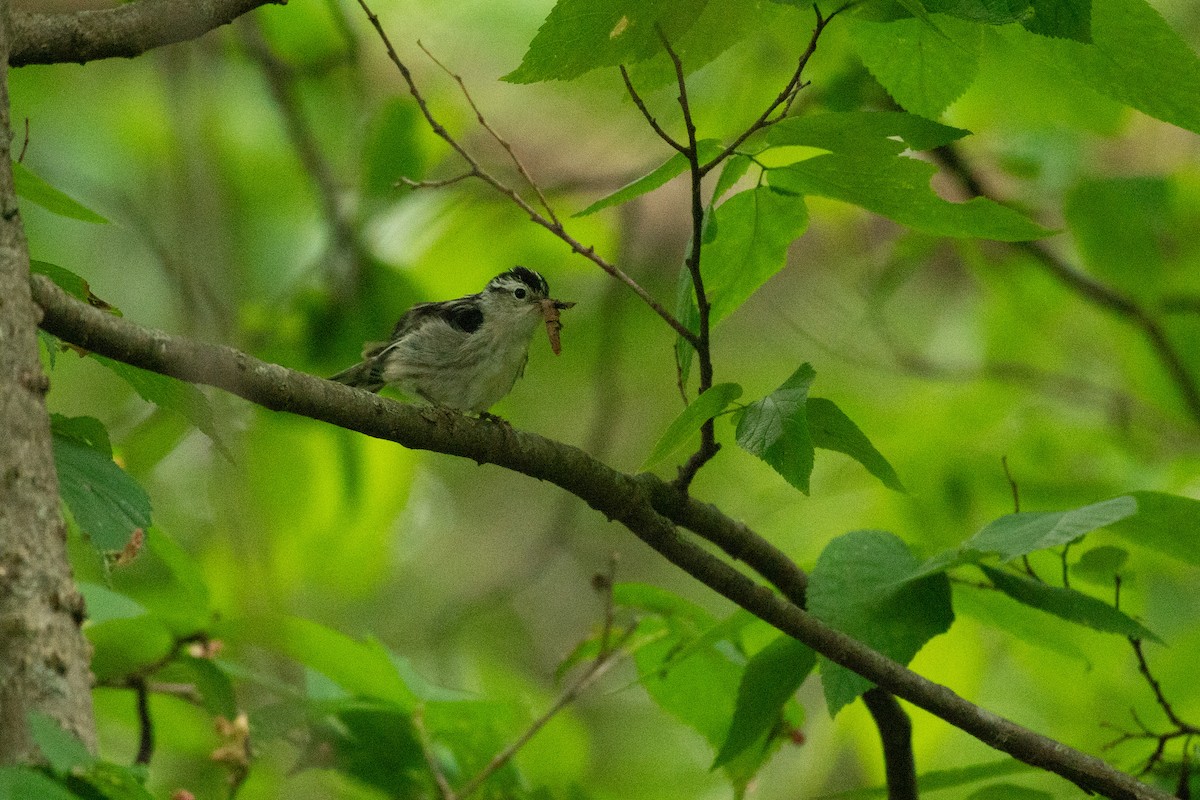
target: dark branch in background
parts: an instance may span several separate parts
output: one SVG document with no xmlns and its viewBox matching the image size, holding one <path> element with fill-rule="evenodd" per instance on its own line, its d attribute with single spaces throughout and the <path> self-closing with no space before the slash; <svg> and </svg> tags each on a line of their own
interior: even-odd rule
<svg viewBox="0 0 1200 800">
<path fill-rule="evenodd" d="M 894 696 L 876 687 L 864 693 L 863 700 L 880 733 L 884 755 L 888 800 L 918 800 L 916 769 L 911 740 L 912 727 L 910 719 Z"/>
<path fill-rule="evenodd" d="M 1042 241 L 1016 242 L 1012 246 L 1027 254 L 1062 283 L 1088 301 L 1124 320 L 1140 331 L 1175 386 L 1186 410 L 1195 424 L 1200 425 L 1200 386 L 1177 348 L 1170 341 L 1159 319 L 1149 308 L 1069 263 Z M 958 179 L 972 195 L 994 198 L 955 145 L 946 145 L 931 152 L 944 168 Z"/>
<path fill-rule="evenodd" d="M 246 12 L 267 4 L 285 4 L 287 0 L 142 0 L 110 9 L 51 14 L 14 12 L 12 16 L 12 46 L 9 56 L 9 64 L 16 67 L 36 64 L 79 63 L 114 57 L 132 58 L 157 47 L 194 39 L 211 30 L 229 23 Z"/>
<path fill-rule="evenodd" d="M 130 679 L 128 686 L 135 692 L 137 716 L 139 725 L 139 745 L 134 761 L 134 765 L 149 765 L 153 753 L 154 743 L 153 723 L 149 707 L 149 691 L 145 677 L 138 676 Z"/>
<path fill-rule="evenodd" d="M 887 691 L 943 719 L 993 747 L 1031 765 L 1059 774 L 1086 790 L 1120 800 L 1166 800 L 1171 796 L 1116 770 L 1104 762 L 1023 727 L 975 705 L 818 620 L 788 600 L 734 568 L 677 530 L 682 518 L 695 522 L 697 535 L 721 531 L 721 547 L 747 557 L 775 551 L 771 545 L 713 508 L 686 496 L 651 475 L 633 476 L 618 472 L 576 448 L 488 420 L 475 419 L 444 409 L 411 406 L 262 361 L 231 348 L 211 345 L 150 330 L 77 301 L 40 275 L 31 282 L 34 299 L 43 309 L 42 329 L 79 347 L 143 368 L 190 382 L 218 387 L 272 410 L 297 414 L 407 446 L 490 463 L 556 484 L 626 528 L 676 566 L 732 602 Z"/>
<path fill-rule="evenodd" d="M 316 134 L 305 114 L 297 89 L 297 75 L 291 67 L 272 52 L 256 19 L 248 16 L 238 27 L 241 38 L 249 54 L 260 66 L 271 94 L 283 119 L 288 136 L 305 171 L 310 177 L 316 190 L 317 198 L 331 236 L 332 283 L 338 296 L 349 297 L 360 284 L 362 249 L 353 212 L 343 198 L 344 193 L 331 164 L 320 150 Z"/>
<path fill-rule="evenodd" d="M 384 44 L 390 59 L 397 68 L 432 131 L 452 148 L 469 165 L 469 170 L 459 178 L 477 178 L 514 203 L 534 222 L 547 230 L 569 246 L 572 251 L 590 260 L 604 271 L 628 286 L 661 318 L 686 340 L 694 344 L 697 339 L 694 334 L 659 303 L 628 274 L 596 253 L 594 247 L 584 245 L 568 233 L 557 217 L 544 215 L 532 206 L 521 194 L 488 171 L 480 163 L 434 116 L 426 100 L 417 86 L 410 70 L 399 57 L 378 18 L 364 0 L 357 0 Z"/>
</svg>

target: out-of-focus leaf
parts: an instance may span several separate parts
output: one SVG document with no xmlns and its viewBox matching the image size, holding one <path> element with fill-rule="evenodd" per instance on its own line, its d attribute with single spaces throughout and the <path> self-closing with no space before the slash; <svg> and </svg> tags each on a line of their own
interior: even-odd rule
<svg viewBox="0 0 1200 800">
<path fill-rule="evenodd" d="M 789 636 L 780 636 L 753 657 L 747 664 L 740 681 L 734 713 L 729 730 L 714 760 L 713 768 L 723 766 L 769 733 L 779 721 L 784 704 L 797 690 L 815 666 L 817 656 L 810 648 Z"/>
<path fill-rule="evenodd" d="M 948 630 L 954 619 L 949 582 L 944 574 L 936 574 L 896 586 L 893 582 L 895 575 L 911 573 L 918 563 L 901 539 L 884 531 L 863 530 L 849 533 L 832 540 L 819 557 L 810 577 L 808 596 L 810 613 L 902 664 L 907 664 L 929 639 Z M 819 658 L 823 686 L 830 713 L 834 714 L 873 685 L 869 681 L 823 657 Z"/>
<path fill-rule="evenodd" d="M 0 770 L 0 800 L 26 800 L 33 798 L 40 800 L 79 800 L 79 796 L 70 791 L 61 784 L 53 780 L 41 772 L 29 767 L 19 766 L 2 766 Z"/>
<path fill-rule="evenodd" d="M 559 0 L 530 44 L 520 66 L 502 79 L 514 83 L 530 83 L 547 80 L 571 80 L 599 67 L 631 64 L 650 58 L 662 48 L 660 35 L 673 42 L 683 36 L 700 15 L 708 0 Z"/>
<path fill-rule="evenodd" d="M 1043 791 L 1029 788 L 1006 782 L 999 782 L 982 788 L 969 795 L 968 800 L 1054 800 L 1054 795 Z"/>
<path fill-rule="evenodd" d="M 1119 634 L 1123 636 L 1162 641 L 1158 636 L 1135 620 L 1109 604 L 1073 589 L 1053 586 L 981 564 L 980 568 L 998 589 L 1019 602 L 1102 632 Z"/>
<path fill-rule="evenodd" d="M 848 416 L 831 400 L 809 397 L 806 404 L 807 421 L 810 435 L 814 446 L 843 453 L 856 460 L 887 487 L 899 492 L 905 492 L 905 488 L 890 464 Z"/>
<path fill-rule="evenodd" d="M 358 641 L 312 621 L 295 617 L 275 617 L 222 622 L 214 630 L 214 635 L 238 643 L 247 643 L 266 648 L 286 656 L 324 675 L 354 696 L 384 700 L 405 709 L 413 708 L 418 700 L 402 681 L 386 649 L 373 640 Z"/>
<path fill-rule="evenodd" d="M 1071 575 L 1094 583 L 1111 587 L 1114 583 L 1115 577 L 1122 574 L 1122 568 L 1128 559 L 1129 552 L 1123 548 L 1112 546 L 1099 546 L 1091 549 L 1083 553 L 1075 564 L 1071 565 Z"/>
<path fill-rule="evenodd" d="M 92 293 L 90 286 L 87 281 L 75 273 L 63 267 L 47 262 L 31 259 L 30 266 L 31 273 L 44 275 L 69 294 L 91 305 L 119 316 L 121 312 L 116 308 Z"/>
<path fill-rule="evenodd" d="M 76 437 L 76 428 L 68 428 L 67 418 L 61 417 L 53 436 L 53 449 L 62 497 L 77 523 L 88 535 L 95 547 L 102 551 L 121 551 L 135 530 L 145 530 L 151 523 L 150 500 L 141 486 L 116 465 L 104 444 L 97 442 L 95 447 Z"/>
<path fill-rule="evenodd" d="M 1026 30 L 1046 37 L 1072 39 L 1085 44 L 1093 42 L 1091 30 L 1092 0 L 1033 0 L 1030 4 L 1032 13 L 1022 16 L 1019 21 Z"/>
<path fill-rule="evenodd" d="M 1086 180 L 1076 185 L 1066 198 L 1064 215 L 1082 256 L 1090 271 L 1128 292 L 1143 297 L 1155 296 L 1156 289 L 1160 291 L 1165 270 L 1164 250 L 1170 246 L 1173 230 L 1171 208 L 1172 185 L 1161 177 L 1122 177 Z"/>
<path fill-rule="evenodd" d="M 384 704 L 348 700 L 335 714 L 339 725 L 329 729 L 334 763 L 337 769 L 393 797 L 410 797 L 423 795 L 420 789 L 425 784 L 417 777 L 428 772 L 419 740 L 412 724 L 410 711 Z"/>
<path fill-rule="evenodd" d="M 195 385 L 107 358 L 93 353 L 93 358 L 124 379 L 143 399 L 169 411 L 182 415 L 212 440 L 220 449 L 225 449 L 218 436 L 215 413 L 207 398 Z"/>
<path fill-rule="evenodd" d="M 936 28 L 919 19 L 907 18 L 886 22 L 875 22 L 857 19 L 848 21 L 847 27 L 854 47 L 867 68 L 897 102 L 906 110 L 934 120 L 973 83 L 978 72 L 983 29 L 980 25 L 951 16 L 933 15 Z"/>
<path fill-rule="evenodd" d="M 999 592 L 971 585 L 958 583 L 954 585 L 954 597 L 953 606 L 957 616 L 972 618 L 1028 645 L 1075 660 L 1085 669 L 1092 669 L 1092 657 L 1069 635 L 1063 630 L 1071 623 L 1054 619 L 1048 619 L 1044 613 L 1018 602 Z"/>
<path fill-rule="evenodd" d="M 963 548 L 978 553 L 996 553 L 1005 562 L 1036 551 L 1075 542 L 1091 531 L 1108 526 L 1137 514 L 1140 508 L 1132 496 L 1122 496 L 1064 512 L 1025 512 L 1007 515 L 990 523 L 963 544 Z"/>
<path fill-rule="evenodd" d="M 740 446 L 765 461 L 790 483 L 807 494 L 814 461 L 814 446 L 807 419 L 807 394 L 815 375 L 813 368 L 805 362 L 781 386 L 768 396 L 747 406 L 737 423 L 736 437 Z"/>
<path fill-rule="evenodd" d="M 191 681 L 199 693 L 204 707 L 210 714 L 222 716 L 228 719 L 234 719 L 238 712 L 236 694 L 230 677 L 214 660 L 207 658 L 199 658 L 188 655 L 180 655 L 177 660 L 180 666 L 189 672 Z"/>
<path fill-rule="evenodd" d="M 76 736 L 62 728 L 58 721 L 44 713 L 35 710 L 28 713 L 27 720 L 29 733 L 34 742 L 45 757 L 52 771 L 58 774 L 68 774 L 77 767 L 87 768 L 95 762 L 95 757 L 90 754 L 85 746 Z"/>
<path fill-rule="evenodd" d="M 88 621 L 95 624 L 105 622 L 109 620 L 135 618 L 147 614 L 147 609 L 130 597 L 95 583 L 79 582 L 78 588 L 85 601 Z"/>
<path fill-rule="evenodd" d="M 17 195 L 57 215 L 90 223 L 107 224 L 109 220 L 79 203 L 38 176 L 22 163 L 14 161 L 12 165 L 15 191 Z"/>
<path fill-rule="evenodd" d="M 113 619 L 97 624 L 85 626 L 84 630 L 93 647 L 92 669 L 97 681 L 102 682 L 124 676 L 159 662 L 170 653 L 175 644 L 174 637 L 162 622 L 149 615 L 140 617 Z"/>
<path fill-rule="evenodd" d="M 574 214 L 573 217 L 583 217 L 609 207 L 622 204 L 660 187 L 689 169 L 690 162 L 684 154 L 676 153 L 664 163 L 647 174 L 635 180 L 612 193 L 596 201 L 584 209 Z M 700 164 L 718 155 L 722 149 L 720 141 L 713 139 L 705 139 L 697 142 Z"/>
<path fill-rule="evenodd" d="M 641 467 L 642 471 L 652 469 L 674 453 L 687 441 L 689 437 L 700 429 L 706 421 L 721 413 L 742 394 L 741 386 L 734 383 L 721 383 L 711 387 L 690 403 L 678 417 L 671 423 Z"/>
<path fill-rule="evenodd" d="M 829 153 L 769 171 L 768 176 L 771 185 L 782 190 L 802 195 L 814 194 L 854 204 L 920 231 L 940 236 L 971 237 L 1004 241 L 1022 241 L 1040 238 L 1052 233 L 1018 212 L 982 197 L 977 197 L 960 204 L 944 200 L 931 189 L 930 180 L 936 172 L 935 165 L 909 158 L 883 158 L 837 153 Z"/>
<path fill-rule="evenodd" d="M 907 148 L 920 151 L 943 146 L 971 134 L 966 130 L 945 125 L 905 112 L 856 112 L 835 112 L 789 117 L 768 129 L 767 142 L 773 146 L 802 146 L 815 147 L 835 152 L 882 157 L 898 155 Z"/>
<path fill-rule="evenodd" d="M 712 212 L 716 235 L 712 242 L 703 247 L 701 265 L 706 293 L 711 303 L 710 324 L 714 325 L 734 311 L 772 276 L 785 266 L 789 245 L 804 233 L 808 223 L 807 209 L 802 198 L 787 195 L 765 185 L 735 194 Z"/>
<path fill-rule="evenodd" d="M 1132 544 L 1156 550 L 1193 565 L 1200 566 L 1200 500 L 1158 492 L 1138 491 L 1129 493 L 1137 502 L 1138 514 L 1116 521 L 1110 528 Z"/>
<path fill-rule="evenodd" d="M 1031 771 L 1036 768 L 1013 759 L 1002 759 L 996 761 L 988 762 L 952 769 L 931 771 L 918 776 L 918 788 L 923 792 L 930 792 L 967 785 L 996 777 Z M 887 786 L 857 789 L 820 796 L 814 800 L 867 800 L 871 798 L 885 798 L 888 792 Z"/>
<path fill-rule="evenodd" d="M 156 528 L 149 528 L 142 551 L 129 563 L 113 569 L 112 578 L 114 588 L 139 603 L 178 637 L 185 637 L 204 629 L 212 620 L 208 589 L 200 569 L 194 558 L 175 542 Z"/>
<path fill-rule="evenodd" d="M 397 196 L 396 183 L 402 178 L 421 179 L 425 168 L 425 159 L 417 133 L 425 123 L 416 105 L 406 99 L 395 98 L 385 103 L 377 112 L 367 126 L 367 138 L 364 146 L 362 177 L 364 194 L 377 198 L 393 198 Z"/>
</svg>

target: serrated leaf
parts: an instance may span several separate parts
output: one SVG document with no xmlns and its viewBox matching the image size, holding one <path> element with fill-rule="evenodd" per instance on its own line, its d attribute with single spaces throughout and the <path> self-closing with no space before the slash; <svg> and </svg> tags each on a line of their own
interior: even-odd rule
<svg viewBox="0 0 1200 800">
<path fill-rule="evenodd" d="M 948 630 L 954 619 L 949 582 L 945 575 L 937 574 L 898 585 L 892 583 L 895 575 L 912 573 L 919 564 L 901 539 L 884 531 L 853 531 L 831 541 L 820 555 L 811 574 L 808 592 L 809 610 L 816 617 L 902 664 L 907 664 L 929 639 Z M 869 681 L 821 656 L 819 662 L 826 699 L 831 716 L 872 686 Z"/>
<path fill-rule="evenodd" d="M 660 33 L 673 42 L 683 36 L 702 12 L 707 0 L 558 0 L 531 43 L 519 67 L 504 77 L 505 82 L 529 83 L 547 80 L 571 80 L 599 67 L 636 63 L 652 57 L 662 48 Z"/>
<path fill-rule="evenodd" d="M 1085 44 L 1093 42 L 1091 28 L 1092 0 L 1031 0 L 1031 13 L 1020 18 L 1021 25 L 1030 32 L 1048 37 L 1071 39 Z"/>
<path fill-rule="evenodd" d="M 1132 544 L 1152 549 L 1196 566 L 1200 566 L 1200 500 L 1158 492 L 1138 491 L 1129 493 L 1137 502 L 1138 514 L 1112 524 L 1111 529 Z"/>
<path fill-rule="evenodd" d="M 758 653 L 747 663 L 739 684 L 735 708 L 729 730 L 714 760 L 712 769 L 723 766 L 767 735 L 780 720 L 783 706 L 799 688 L 816 664 L 816 653 L 810 648 L 789 636 L 780 636 Z"/>
<path fill-rule="evenodd" d="M 1138 504 L 1132 496 L 1123 496 L 1064 512 L 1026 512 L 1007 515 L 990 523 L 963 544 L 963 549 L 982 554 L 995 553 L 1005 562 L 1036 551 L 1075 542 L 1091 531 L 1111 525 L 1138 513 Z"/>
<path fill-rule="evenodd" d="M 807 420 L 807 394 L 815 375 L 813 368 L 805 362 L 781 386 L 768 396 L 747 406 L 741 415 L 736 428 L 736 438 L 740 446 L 765 461 L 790 483 L 807 495 L 814 458 L 814 447 Z"/>
<path fill-rule="evenodd" d="M 1015 211 L 981 196 L 960 204 L 944 200 L 931 189 L 930 181 L 937 169 L 933 164 L 909 158 L 883 158 L 836 153 L 830 153 L 768 171 L 768 181 L 777 188 L 802 195 L 813 194 L 854 204 L 920 231 L 940 236 L 971 237 L 1004 241 L 1025 241 L 1043 237 L 1053 233 Z"/>
<path fill-rule="evenodd" d="M 689 169 L 690 161 L 683 153 L 676 153 L 664 163 L 650 172 L 591 204 L 586 208 L 572 215 L 574 217 L 583 217 L 612 206 L 619 205 L 660 187 Z M 697 142 L 700 163 L 703 163 L 719 154 L 722 149 L 720 142 L 714 139 L 705 139 Z"/>
<path fill-rule="evenodd" d="M 834 403 L 827 399 L 809 397 L 806 404 L 806 409 L 809 432 L 815 447 L 840 452 L 856 460 L 887 487 L 902 493 L 906 491 L 891 465 L 847 415 Z"/>
<path fill-rule="evenodd" d="M 787 195 L 765 185 L 736 194 L 716 208 L 712 214 L 716 237 L 702 249 L 701 267 L 706 292 L 710 301 L 710 325 L 714 325 L 734 311 L 772 276 L 785 266 L 789 245 L 804 233 L 808 223 L 808 213 L 802 198 Z"/>
<path fill-rule="evenodd" d="M 1030 8 L 1030 0 L 926 0 L 926 7 L 930 12 L 947 14 L 967 20 L 990 25 L 1003 25 L 1024 20 L 1032 15 Z"/>
<path fill-rule="evenodd" d="M 1158 636 L 1138 622 L 1111 605 L 1073 589 L 1047 585 L 1038 581 L 980 564 L 980 568 L 998 589 L 1017 601 L 1067 620 L 1102 632 L 1119 634 L 1125 636 L 1162 642 Z"/>
<path fill-rule="evenodd" d="M 815 147 L 835 152 L 882 157 L 898 155 L 907 148 L 920 151 L 943 146 L 970 134 L 970 131 L 945 125 L 905 112 L 856 112 L 832 112 L 789 117 L 768 129 L 767 142 L 773 146 L 802 146 Z"/>
<path fill-rule="evenodd" d="M 886 22 L 874 22 L 858 19 L 848 21 L 847 27 L 853 46 L 866 67 L 895 100 L 906 110 L 934 120 L 973 83 L 978 72 L 983 29 L 980 25 L 954 17 L 938 14 L 932 15 L 935 27 L 919 19 L 907 18 Z"/>
<path fill-rule="evenodd" d="M 84 744 L 73 734 L 63 729 L 57 720 L 40 711 L 32 710 L 27 713 L 27 723 L 30 736 L 45 757 L 52 771 L 59 775 L 68 774 L 77 767 L 85 768 L 95 763 L 95 757 L 90 754 Z"/>
<path fill-rule="evenodd" d="M 38 176 L 22 163 L 14 161 L 12 165 L 15 193 L 54 214 L 64 217 L 97 224 L 108 224 L 107 219 L 79 203 Z"/>
<path fill-rule="evenodd" d="M 78 525 L 86 532 L 96 548 L 102 551 L 121 551 L 135 530 L 149 528 L 151 521 L 150 500 L 139 484 L 112 461 L 111 452 L 87 444 L 71 435 L 54 432 L 53 449 L 61 496 Z"/>
<path fill-rule="evenodd" d="M 711 387 L 690 403 L 678 417 L 671 423 L 641 467 L 641 471 L 650 470 L 672 455 L 695 433 L 700 430 L 704 423 L 722 412 L 743 393 L 741 386 L 734 383 L 721 383 Z"/>
</svg>

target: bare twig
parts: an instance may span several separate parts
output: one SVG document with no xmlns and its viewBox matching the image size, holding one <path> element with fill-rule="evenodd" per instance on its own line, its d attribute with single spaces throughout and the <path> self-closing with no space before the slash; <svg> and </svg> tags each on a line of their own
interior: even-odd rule
<svg viewBox="0 0 1200 800">
<path fill-rule="evenodd" d="M 357 0 L 385 46 L 390 60 L 396 66 L 431 130 L 451 147 L 469 166 L 471 177 L 476 177 L 516 205 L 536 224 L 544 228 L 569 246 L 572 251 L 591 261 L 611 276 L 625 284 L 677 333 L 695 347 L 698 338 L 628 274 L 596 253 L 594 247 L 585 245 L 568 233 L 562 223 L 539 212 L 516 191 L 486 170 L 479 162 L 434 116 L 425 97 L 420 91 L 411 72 L 397 54 L 378 17 L 363 0 Z"/>
<path fill-rule="evenodd" d="M 24 136 L 20 152 L 16 160 L 19 163 L 23 162 L 30 139 L 30 122 L 28 117 L 24 117 Z"/>
<path fill-rule="evenodd" d="M 424 710 L 421 706 L 413 711 L 412 720 L 413 726 L 416 731 L 419 743 L 428 768 L 433 776 L 442 800 L 457 800 L 458 796 L 454 791 L 439 764 L 436 755 L 433 751 L 429 734 L 424 722 Z"/>
<path fill-rule="evenodd" d="M 153 754 L 154 744 L 153 722 L 149 707 L 149 692 L 147 683 L 144 677 L 139 676 L 130 680 L 129 685 L 135 693 L 137 714 L 139 729 L 139 745 L 134 761 L 134 765 L 148 765 Z"/>
<path fill-rule="evenodd" d="M 628 73 L 626 66 L 622 64 L 618 67 L 627 90 L 632 100 L 654 132 L 672 148 L 686 155 L 687 151 L 687 145 L 682 144 L 662 128 L 655 117 L 650 113 L 644 100 L 636 90 Z"/>
</svg>

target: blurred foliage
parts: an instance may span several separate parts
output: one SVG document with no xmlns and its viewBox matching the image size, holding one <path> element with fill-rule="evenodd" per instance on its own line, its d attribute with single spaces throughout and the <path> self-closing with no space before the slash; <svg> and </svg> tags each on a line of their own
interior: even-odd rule
<svg viewBox="0 0 1200 800">
<path fill-rule="evenodd" d="M 477 182 L 415 191 L 397 181 L 452 179 L 463 166 L 426 124 L 354 1 L 290 0 L 194 41 L 125 60 L 12 71 L 12 119 L 30 119 L 18 185 L 35 268 L 95 305 L 322 376 L 348 365 L 413 302 L 465 295 L 516 262 L 543 272 L 559 298 L 571 299 L 560 358 L 536 339 L 524 379 L 494 410 L 513 424 L 581 447 L 624 471 L 643 463 L 669 476 L 710 418 L 724 449 L 696 478 L 691 491 L 762 534 L 812 573 L 812 611 L 983 706 L 1093 753 L 1139 724 L 1170 730 L 1121 632 L 1162 638 L 1144 651 L 1177 715 L 1200 725 L 1194 656 L 1200 646 L 1200 424 L 1139 332 L 1053 278 L 1030 250 L 997 242 L 1033 239 L 1149 309 L 1193 376 L 1200 372 L 1199 14 L 1194 4 L 1136 0 L 864 3 L 825 29 L 788 121 L 753 137 L 709 181 L 703 252 L 713 300 L 715 387 L 699 399 L 685 361 L 689 405 L 680 402 L 674 333 L 631 294 Z M 506 472 L 375 441 L 59 347 L 43 336 L 73 564 L 88 606 L 101 752 L 94 758 L 44 718 L 33 726 L 48 767 L 0 769 L 0 797 L 167 797 L 180 788 L 204 798 L 436 797 L 435 771 L 460 788 L 605 656 L 615 665 L 483 783 L 473 797 L 630 798 L 881 796 L 882 764 L 857 679 L 707 592 L 562 491 Z M 617 263 L 695 328 L 695 295 L 678 277 L 691 232 L 685 160 L 652 134 L 613 67 L 623 62 L 659 123 L 682 137 L 673 70 L 658 35 L 676 42 L 705 160 L 748 126 L 784 86 L 815 24 L 808 4 L 759 0 L 377 2 L 373 5 L 441 122 L 504 180 L 521 185 L 504 151 L 479 127 L 456 83 L 417 49 L 418 40 L 464 82 L 489 122 L 516 149 L 575 237 Z M 915 749 L 924 788 L 940 798 L 1074 796 L 1065 781 L 1017 765 L 951 727 L 916 716 Z M 1006 202 L 970 198 L 926 151 L 950 144 Z M 1174 790 L 1190 739 L 1173 740 L 1147 779 Z M 1131 772 L 1146 764 L 1155 742 L 1133 738 L 1104 755 Z M 149 767 L 132 766 L 144 732 L 136 687 L 147 686 L 154 752 Z M 290 87 L 286 106 L 268 88 L 271 70 Z M 324 185 L 303 150 L 314 152 L 335 185 Z M 256 57 L 251 37 L 260 35 L 273 59 Z M 617 552 L 616 585 L 603 573 Z"/>
</svg>

